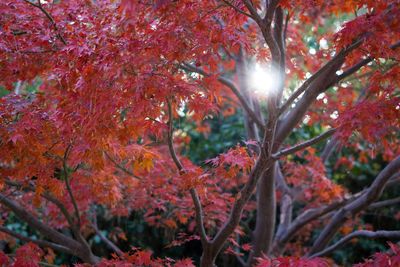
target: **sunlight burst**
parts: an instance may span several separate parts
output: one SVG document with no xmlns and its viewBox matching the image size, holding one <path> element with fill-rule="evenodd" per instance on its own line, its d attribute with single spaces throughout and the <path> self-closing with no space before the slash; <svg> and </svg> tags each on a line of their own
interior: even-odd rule
<svg viewBox="0 0 400 267">
<path fill-rule="evenodd" d="M 248 84 L 250 91 L 254 92 L 256 95 L 265 97 L 275 93 L 278 89 L 280 80 L 279 76 L 279 72 L 274 69 L 273 67 L 269 66 L 261 65 L 256 63 L 253 68 L 249 76 L 248 80 Z"/>
</svg>

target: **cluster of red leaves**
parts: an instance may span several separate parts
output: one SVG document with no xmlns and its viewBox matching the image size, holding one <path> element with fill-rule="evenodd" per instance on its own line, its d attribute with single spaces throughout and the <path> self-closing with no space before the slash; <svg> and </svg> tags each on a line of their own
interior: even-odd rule
<svg viewBox="0 0 400 267">
<path fill-rule="evenodd" d="M 398 40 L 396 35 L 400 30 L 400 23 L 398 19 L 400 14 L 399 1 L 389 1 L 385 2 L 379 1 L 375 1 L 370 3 L 369 10 L 366 14 L 359 16 L 353 20 L 344 24 L 343 28 L 336 34 L 335 46 L 339 49 L 343 48 L 354 42 L 354 40 L 361 38 L 365 38 L 365 40 L 362 44 L 362 50 L 367 56 L 371 56 L 374 58 L 388 58 L 392 57 L 399 58 L 395 51 L 388 48 Z"/>
<path fill-rule="evenodd" d="M 254 158 L 251 157 L 246 147 L 240 146 L 239 145 L 234 148 L 229 149 L 227 153 L 221 154 L 217 157 L 206 161 L 207 163 L 211 163 L 215 168 L 216 175 L 225 177 L 227 179 L 236 177 L 240 172 L 249 173 L 254 163 Z"/>
<path fill-rule="evenodd" d="M 153 258 L 151 251 L 145 251 L 133 248 L 131 252 L 125 254 L 123 259 L 117 258 L 110 260 L 103 260 L 95 267 L 126 267 L 131 266 L 154 267 L 195 267 L 191 259 L 184 259 L 175 261 L 169 258 L 162 259 L 158 258 Z M 78 267 L 80 266 L 84 267 L 86 265 L 74 265 Z"/>
<path fill-rule="evenodd" d="M 356 264 L 355 267 L 373 267 L 377 266 L 384 267 L 392 267 L 399 266 L 400 264 L 400 246 L 389 242 L 388 244 L 389 244 L 391 251 L 387 252 L 375 253 L 371 259 L 366 260 L 364 263 Z"/>
<path fill-rule="evenodd" d="M 344 192 L 344 189 L 326 177 L 325 172 L 325 167 L 321 159 L 315 154 L 316 152 L 314 148 L 309 148 L 297 154 L 307 161 L 301 164 L 290 161 L 286 162 L 284 166 L 284 171 L 287 176 L 287 182 L 294 187 L 296 191 L 301 192 L 301 195 L 298 196 L 299 200 L 308 203 L 308 207 L 324 203 L 330 203 L 336 200 L 341 199 Z"/>
<path fill-rule="evenodd" d="M 255 160 L 249 156 L 246 147 L 237 146 L 216 158 L 207 161 L 213 163 L 213 167 L 205 171 L 195 165 L 185 158 L 180 158 L 185 168 L 184 172 L 177 174 L 174 162 L 168 157 L 160 157 L 154 160 L 152 170 L 134 171 L 141 180 L 124 180 L 124 188 L 120 190 L 123 197 L 110 210 L 117 215 L 128 215 L 131 210 L 145 210 L 144 218 L 152 226 L 176 229 L 185 225 L 189 222 L 188 227 L 189 232 L 193 232 L 195 226 L 193 205 L 192 200 L 187 192 L 191 188 L 196 188 L 200 196 L 204 210 L 206 227 L 212 229 L 226 220 L 231 205 L 235 199 L 234 194 L 246 181 L 248 172 Z M 165 146 L 157 152 L 159 156 L 165 153 Z M 190 235 L 180 239 L 184 241 L 193 237 Z M 128 177 L 122 173 L 117 173 L 118 176 Z M 249 203 L 248 210 L 254 204 Z M 107 205 L 107 201 L 101 204 Z"/>
<path fill-rule="evenodd" d="M 393 125 L 398 124 L 399 112 L 396 108 L 399 102 L 399 98 L 393 90 L 398 84 L 398 67 L 394 67 L 388 71 L 376 71 L 371 78 L 367 73 L 376 68 L 371 65 L 363 68 L 358 72 L 360 76 L 353 88 L 353 82 L 344 82 L 334 88 L 334 94 L 326 93 L 320 96 L 312 111 L 308 113 L 309 119 L 308 123 L 312 124 L 317 122 L 326 125 L 343 125 L 341 137 L 346 140 L 350 135 L 353 129 L 359 130 L 364 129 L 363 137 L 374 143 L 381 140 L 390 129 L 393 133 Z M 350 45 L 360 39 L 364 40 L 359 48 L 346 58 L 344 69 L 357 63 L 362 59 L 368 57 L 373 59 L 373 63 L 379 66 L 383 63 L 390 65 L 391 60 L 398 61 L 400 55 L 391 47 L 398 42 L 398 33 L 400 29 L 400 24 L 398 19 L 400 12 L 398 1 L 346 1 L 336 0 L 334 1 L 306 1 L 310 5 L 304 4 L 304 11 L 308 20 L 312 17 L 311 13 L 320 14 L 324 11 L 339 13 L 347 12 L 353 13 L 363 8 L 366 12 L 345 23 L 339 31 L 331 36 L 325 34 L 323 39 L 331 41 L 333 45 L 326 50 L 319 50 L 315 56 L 321 59 L 329 59 L 333 51 L 338 51 Z M 363 95 L 355 90 L 357 86 L 365 87 L 369 90 L 381 93 L 362 101 Z M 312 60 L 309 70 L 313 71 L 321 65 L 315 65 L 315 60 Z M 289 65 L 297 62 L 295 57 L 290 57 Z M 312 27 L 313 35 L 317 35 L 318 27 Z M 321 21 L 321 16 L 317 16 L 312 23 Z M 295 7 L 295 1 L 289 1 L 289 7 Z M 301 72 L 296 72 L 297 76 L 302 78 Z M 387 86 L 391 84 L 392 91 L 388 90 Z M 300 48 L 301 53 L 307 53 L 307 51 Z M 291 33 L 289 27 L 288 32 L 289 38 Z M 288 46 L 290 52 L 290 42 Z M 346 122 L 350 124 L 345 126 Z"/>
<path fill-rule="evenodd" d="M 44 253 L 38 246 L 32 243 L 28 243 L 16 249 L 15 258 L 11 259 L 1 251 L 0 252 L 0 265 L 2 266 L 21 267 L 40 267 L 39 263 L 45 254 Z"/>
<path fill-rule="evenodd" d="M 41 206 L 51 225 L 62 228 L 65 224 L 54 206 L 41 200 L 40 196 L 44 191 L 48 191 L 63 202 L 71 213 L 72 203 L 65 191 L 63 182 L 57 170 L 64 169 L 64 159 L 69 170 L 77 170 L 70 174 L 71 186 L 84 221 L 90 206 L 95 203 L 109 207 L 114 214 L 126 215 L 133 209 L 145 209 L 148 222 L 162 226 L 175 227 L 177 222 L 186 223 L 193 214 L 185 190 L 204 183 L 201 179 L 202 170 L 188 162 L 184 165 L 187 169 L 184 175 L 178 175 L 166 149 L 151 149 L 143 145 L 162 139 L 166 129 L 165 98 L 174 95 L 176 103 L 184 102 L 197 119 L 201 119 L 211 110 L 215 110 L 221 101 L 218 91 L 221 87 L 214 77 L 192 80 L 176 66 L 183 61 L 204 65 L 207 71 L 217 71 L 218 63 L 223 61 L 218 52 L 222 47 L 228 51 L 238 50 L 241 44 L 250 44 L 246 34 L 240 30 L 245 18 L 238 16 L 229 8 L 220 8 L 215 1 L 186 1 L 178 3 L 172 1 L 146 2 L 122 1 L 121 7 L 111 1 L 79 1 L 45 2 L 42 6 L 55 20 L 51 22 L 41 10 L 25 2 L 4 1 L 0 5 L 0 9 L 5 16 L 1 16 L 0 65 L 1 84 L 12 90 L 13 83 L 19 80 L 27 83 L 40 76 L 43 82 L 39 89 L 41 93 L 31 97 L 11 95 L 0 100 L 0 123 L 5 126 L 0 129 L 2 167 L 1 175 L 11 180 L 28 184 L 32 177 L 37 192 L 23 194 L 26 202 Z M 117 169 L 109 157 L 142 179 L 141 181 Z M 179 207 L 179 212 L 172 208 L 172 214 L 162 221 L 157 213 L 171 211 L 170 207 Z M 208 190 L 209 198 L 214 200 L 213 190 Z M 228 27 L 221 27 L 221 21 L 227 21 Z M 66 159 L 66 151 L 71 147 Z M 177 12 L 185 16 L 176 16 Z"/>
<path fill-rule="evenodd" d="M 152 252 L 140 250 L 136 248 L 132 248 L 131 253 L 125 253 L 123 260 L 117 257 L 110 260 L 103 259 L 100 263 L 96 264 L 96 267 L 124 267 L 131 266 L 154 267 L 195 267 L 191 259 L 173 260 L 168 258 L 164 259 L 156 258 L 152 257 Z M 21 267 L 36 267 L 43 266 L 39 263 L 45 260 L 51 263 L 52 261 L 38 246 L 32 243 L 27 243 L 16 250 L 15 256 L 11 258 L 4 254 L 4 252 L 0 251 L 0 266 Z M 79 267 L 90 266 L 86 264 L 76 264 L 73 266 Z"/>
<path fill-rule="evenodd" d="M 279 257 L 274 259 L 265 258 L 259 259 L 258 267 L 304 267 L 302 266 L 312 267 L 331 266 L 334 264 L 329 260 L 321 258 L 314 258 L 310 259 L 297 257 Z M 363 263 L 355 264 L 354 267 L 373 267 L 377 266 L 382 267 L 394 267 L 400 265 L 400 247 L 397 245 L 389 242 L 390 250 L 392 251 L 379 253 L 374 254 L 372 258 L 367 260 Z"/>
<path fill-rule="evenodd" d="M 365 95 L 362 99 L 352 106 L 344 110 L 340 115 L 340 119 L 336 122 L 340 128 L 338 136 L 344 140 L 348 140 L 354 131 L 358 132 L 360 138 L 372 144 L 377 144 L 378 150 L 383 153 L 385 159 L 390 160 L 399 153 L 399 147 L 396 135 L 400 127 L 400 109 L 399 111 L 400 98 L 398 95 L 398 90 L 400 83 L 400 70 L 399 66 L 395 66 L 386 71 L 377 72 L 370 77 L 368 90 L 366 90 Z M 364 148 L 363 154 L 367 152 Z"/>
<path fill-rule="evenodd" d="M 305 266 L 310 267 L 327 267 L 332 265 L 327 260 L 320 258 L 307 259 L 303 258 L 295 257 L 277 257 L 279 258 L 269 259 L 267 258 L 261 259 L 260 258 L 257 267 L 301 267 Z"/>
</svg>

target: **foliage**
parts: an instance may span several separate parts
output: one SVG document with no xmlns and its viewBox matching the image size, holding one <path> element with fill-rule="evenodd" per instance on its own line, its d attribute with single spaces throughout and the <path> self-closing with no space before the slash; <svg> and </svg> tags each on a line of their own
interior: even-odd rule
<svg viewBox="0 0 400 267">
<path fill-rule="evenodd" d="M 327 266 L 334 261 L 344 264 L 360 261 L 353 250 L 346 251 L 340 248 L 358 238 L 379 239 L 363 248 L 366 254 L 383 247 L 382 239 L 399 239 L 399 222 L 381 223 L 379 217 L 396 211 L 400 164 L 400 98 L 399 94 L 400 76 L 399 58 L 400 4 L 398 0 L 382 1 L 217 0 L 97 1 L 64 0 L 60 1 L 20 0 L 0 2 L 0 191 L 0 231 L 6 252 L 16 252 L 11 257 L 1 252 L 0 263 L 15 266 L 39 266 L 40 262 L 75 263 L 102 266 L 211 266 L 215 264 L 229 266 Z M 398 264 L 398 246 L 390 245 L 395 257 L 381 252 L 372 258 L 373 264 Z M 332 259 L 321 258 L 332 254 Z"/>
</svg>

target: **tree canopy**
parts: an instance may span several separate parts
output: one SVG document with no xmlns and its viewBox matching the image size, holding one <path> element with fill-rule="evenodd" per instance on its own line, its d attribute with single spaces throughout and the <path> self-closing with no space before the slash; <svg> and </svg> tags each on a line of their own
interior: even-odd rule
<svg viewBox="0 0 400 267">
<path fill-rule="evenodd" d="M 360 250 L 365 261 L 357 266 L 400 266 L 400 248 L 394 243 L 384 246 L 386 240 L 399 241 L 400 125 L 400 1 L 396 0 L 209 0 L 205 1 L 187 0 L 58 0 L 6 0 L 0 2 L 0 233 L 3 251 L 0 255 L 0 263 L 6 266 L 40 266 L 44 264 L 86 264 L 100 266 L 327 266 L 334 264 L 354 264 L 361 261 L 354 253 Z M 367 247 L 344 251 L 342 246 L 357 245 L 358 240 L 371 242 Z M 372 256 L 376 250 L 386 250 Z"/>
</svg>

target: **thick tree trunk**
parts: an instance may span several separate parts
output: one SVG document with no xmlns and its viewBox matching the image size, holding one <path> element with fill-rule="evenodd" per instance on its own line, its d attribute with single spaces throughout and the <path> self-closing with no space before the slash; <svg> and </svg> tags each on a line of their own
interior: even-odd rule
<svg viewBox="0 0 400 267">
<path fill-rule="evenodd" d="M 253 232 L 253 240 L 252 242 L 253 250 L 249 257 L 248 266 L 252 266 L 256 263 L 255 260 L 257 257 L 261 257 L 263 254 L 268 255 L 272 244 L 275 229 L 276 213 L 275 185 L 274 172 L 275 174 L 274 168 L 269 168 L 264 174 L 259 182 L 257 196 L 257 209 L 256 226 Z"/>
<path fill-rule="evenodd" d="M 215 262 L 216 256 L 213 252 L 211 248 L 212 247 L 204 248 L 203 247 L 203 251 L 200 263 L 200 267 L 216 267 Z"/>
</svg>

